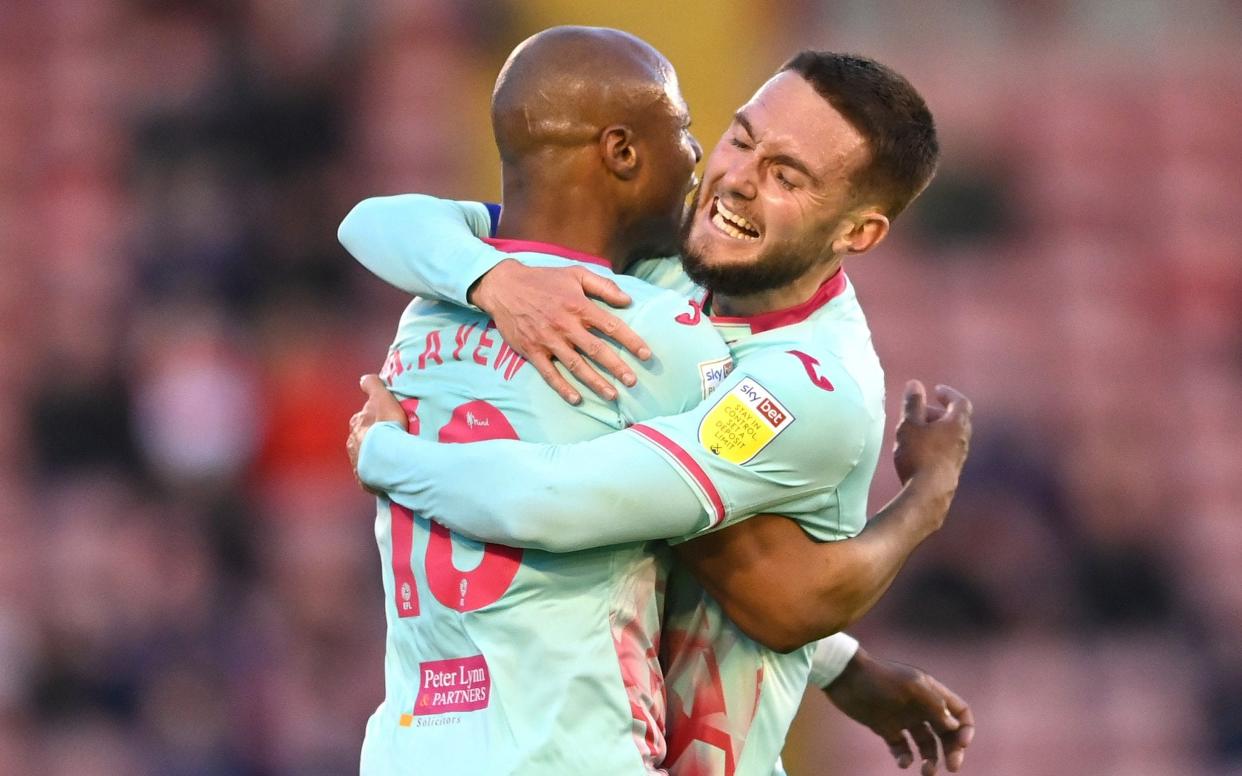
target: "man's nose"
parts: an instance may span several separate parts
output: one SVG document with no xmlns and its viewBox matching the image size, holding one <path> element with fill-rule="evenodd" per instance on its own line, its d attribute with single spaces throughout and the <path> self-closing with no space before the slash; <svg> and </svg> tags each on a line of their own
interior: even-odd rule
<svg viewBox="0 0 1242 776">
<path fill-rule="evenodd" d="M 721 179 L 722 188 L 730 193 L 747 200 L 753 199 L 757 194 L 757 187 L 756 180 L 757 170 L 755 164 L 747 159 L 739 159 L 728 167 Z"/>
</svg>

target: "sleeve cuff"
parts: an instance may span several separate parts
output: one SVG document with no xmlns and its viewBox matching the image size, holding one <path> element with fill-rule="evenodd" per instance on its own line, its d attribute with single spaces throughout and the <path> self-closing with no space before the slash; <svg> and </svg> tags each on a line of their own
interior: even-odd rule
<svg viewBox="0 0 1242 776">
<path fill-rule="evenodd" d="M 859 642 L 847 634 L 842 632 L 818 641 L 812 660 L 809 682 L 824 690 L 837 679 L 855 655 L 859 647 Z"/>
<path fill-rule="evenodd" d="M 459 262 L 460 272 L 458 276 L 460 284 L 450 290 L 454 297 L 451 301 L 459 306 L 478 311 L 481 310 L 469 301 L 468 296 L 470 290 L 479 279 L 508 257 L 480 240 L 476 240 Z"/>
</svg>

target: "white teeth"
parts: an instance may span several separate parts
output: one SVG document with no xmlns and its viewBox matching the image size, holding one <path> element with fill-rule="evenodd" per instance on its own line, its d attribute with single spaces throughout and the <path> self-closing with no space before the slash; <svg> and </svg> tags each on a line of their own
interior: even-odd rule
<svg viewBox="0 0 1242 776">
<path fill-rule="evenodd" d="M 728 221 L 742 228 L 758 233 L 761 231 L 745 218 L 731 211 L 717 198 L 716 203 L 717 211 Z M 743 236 L 749 237 L 747 234 Z"/>
<path fill-rule="evenodd" d="M 745 241 L 755 241 L 759 238 L 745 234 L 738 229 L 730 222 L 726 220 L 722 213 L 718 212 L 711 218 L 712 222 L 718 229 L 734 239 Z"/>
</svg>

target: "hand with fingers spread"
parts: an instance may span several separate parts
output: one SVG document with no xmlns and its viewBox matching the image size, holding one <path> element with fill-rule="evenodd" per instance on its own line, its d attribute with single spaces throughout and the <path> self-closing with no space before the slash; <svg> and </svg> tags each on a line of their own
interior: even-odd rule
<svg viewBox="0 0 1242 776">
<path fill-rule="evenodd" d="M 942 385 L 936 387 L 934 395 L 937 404 L 929 404 L 926 390 L 921 382 L 912 379 L 906 386 L 902 418 L 896 430 L 894 462 L 900 480 L 904 484 L 916 478 L 928 481 L 951 497 L 954 492 L 968 453 L 971 434 L 972 404 L 968 398 L 953 388 Z"/>
<path fill-rule="evenodd" d="M 907 768 L 917 756 L 922 760 L 921 776 L 933 776 L 939 768 L 941 750 L 947 771 L 957 773 L 962 766 L 966 749 L 973 739 L 975 727 L 972 710 L 965 701 L 934 678 L 915 667 L 874 658 L 860 648 L 844 671 L 825 691 L 835 706 L 848 716 L 867 727 L 884 740 L 900 768 Z"/>
<path fill-rule="evenodd" d="M 626 386 L 633 386 L 638 378 L 603 337 L 611 339 L 642 360 L 650 358 L 651 352 L 644 341 L 626 324 L 591 300 L 598 299 L 614 307 L 627 307 L 632 300 L 614 282 L 581 267 L 549 268 L 530 268 L 514 260 L 505 260 L 485 274 L 470 292 L 469 300 L 491 316 L 505 342 L 533 365 L 548 384 L 567 402 L 577 405 L 581 400 L 579 393 L 553 365 L 553 360 L 560 361 L 567 370 L 605 400 L 616 399 L 616 388 L 595 368 L 596 364 Z"/>
<path fill-rule="evenodd" d="M 391 421 L 399 423 L 404 429 L 407 425 L 407 417 L 406 412 L 393 394 L 387 390 L 383 382 L 376 374 L 363 375 L 360 381 L 360 387 L 367 396 L 367 400 L 361 410 L 353 415 L 350 420 L 346 447 L 351 466 L 361 487 L 369 493 L 376 492 L 358 477 L 358 460 L 363 440 L 367 432 L 377 423 Z"/>
</svg>

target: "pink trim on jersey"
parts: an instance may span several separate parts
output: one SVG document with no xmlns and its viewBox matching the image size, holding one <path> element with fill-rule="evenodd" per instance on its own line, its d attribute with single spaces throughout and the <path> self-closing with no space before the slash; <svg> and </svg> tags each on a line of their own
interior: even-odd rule
<svg viewBox="0 0 1242 776">
<path fill-rule="evenodd" d="M 750 326 L 752 334 L 756 334 L 803 321 L 845 290 L 847 281 L 844 271 L 839 269 L 819 287 L 811 298 L 797 305 L 782 309 L 749 316 L 730 316 L 710 315 L 712 322 L 720 324 L 746 324 Z M 711 295 L 710 291 L 704 301 L 705 306 L 709 304 Z"/>
<path fill-rule="evenodd" d="M 761 695 L 764 676 L 764 666 L 760 665 L 756 672 L 755 691 L 755 700 L 751 712 L 751 718 L 752 722 L 757 714 L 761 699 Z"/>
<path fill-rule="evenodd" d="M 630 428 L 642 435 L 670 454 L 674 459 L 691 477 L 699 486 L 707 496 L 715 513 L 712 517 L 711 526 L 713 527 L 724 519 L 726 512 L 723 500 L 710 478 L 689 453 L 675 442 L 655 429 L 640 423 L 634 425 Z"/>
<path fill-rule="evenodd" d="M 506 253 L 519 253 L 528 252 L 548 254 L 599 266 L 612 270 L 612 265 L 610 261 L 601 257 L 577 251 L 555 244 L 524 240 L 501 238 L 483 238 L 484 242 Z"/>
</svg>

